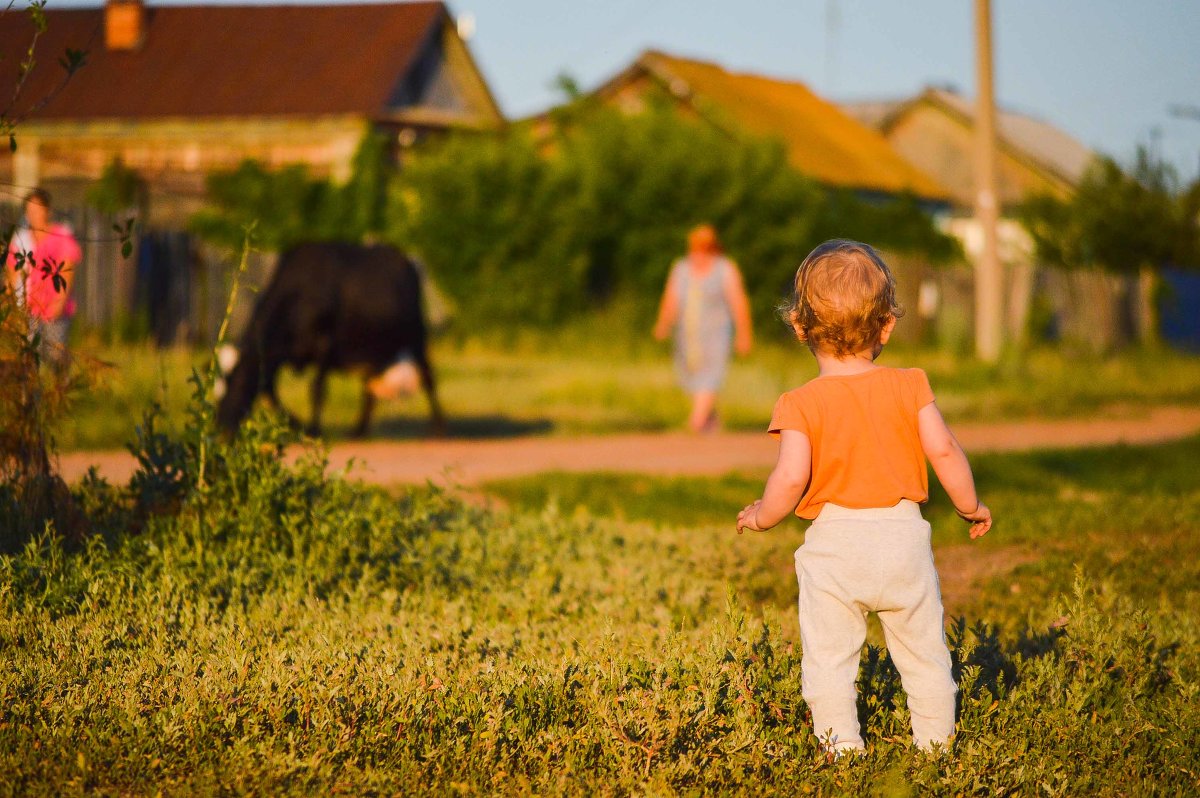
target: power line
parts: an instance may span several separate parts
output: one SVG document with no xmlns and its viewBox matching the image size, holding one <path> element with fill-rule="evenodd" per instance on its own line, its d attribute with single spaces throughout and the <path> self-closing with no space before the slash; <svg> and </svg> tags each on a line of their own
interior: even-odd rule
<svg viewBox="0 0 1200 798">
<path fill-rule="evenodd" d="M 1173 104 L 1167 108 L 1169 113 L 1172 117 L 1190 119 L 1200 121 L 1200 106 L 1180 104 Z"/>
</svg>

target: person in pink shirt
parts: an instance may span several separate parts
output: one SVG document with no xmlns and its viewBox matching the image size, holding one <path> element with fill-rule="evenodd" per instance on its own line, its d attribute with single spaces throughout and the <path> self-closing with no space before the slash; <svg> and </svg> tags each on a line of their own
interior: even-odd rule
<svg viewBox="0 0 1200 798">
<path fill-rule="evenodd" d="M 28 313 L 31 336 L 40 333 L 41 356 L 59 367 L 65 366 L 67 338 L 76 305 L 71 293 L 75 269 L 81 259 L 81 250 L 69 227 L 51 221 L 50 195 L 38 187 L 25 197 L 24 212 L 27 225 L 18 230 L 10 244 L 5 269 L 8 285 Z"/>
</svg>

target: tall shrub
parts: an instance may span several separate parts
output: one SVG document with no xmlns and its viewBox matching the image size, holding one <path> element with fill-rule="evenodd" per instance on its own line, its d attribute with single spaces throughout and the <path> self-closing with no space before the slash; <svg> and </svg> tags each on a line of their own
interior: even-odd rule
<svg viewBox="0 0 1200 798">
<path fill-rule="evenodd" d="M 9 259 L 15 226 L 4 222 L 0 224 L 0 552 L 16 549 L 29 536 L 43 532 L 48 525 L 61 535 L 75 542 L 86 532 L 86 523 L 55 467 L 52 426 L 65 413 L 73 390 L 79 386 L 82 373 L 77 360 L 61 371 L 42 368 L 39 347 L 40 335 L 31 329 L 28 312 L 13 289 L 26 270 L 43 269 L 52 273 L 55 290 L 65 290 L 66 284 L 60 273 L 62 264 L 35 264 L 19 252 Z M 54 87 L 39 97 L 22 96 L 29 78 L 45 54 L 38 42 L 48 29 L 44 0 L 30 0 L 24 3 L 11 2 L 0 8 L 0 24 L 25 27 L 26 37 L 21 51 L 0 53 L 0 59 L 14 70 L 2 85 L 6 99 L 0 103 L 0 138 L 12 153 L 18 150 L 18 128 L 32 115 L 53 98 L 85 63 L 87 53 L 69 48 L 57 56 L 57 64 L 62 70 Z M 126 225 L 122 236 L 127 238 L 131 225 Z"/>
<path fill-rule="evenodd" d="M 954 249 L 912 199 L 872 206 L 849 194 L 832 194 L 790 168 L 781 144 L 762 139 L 734 139 L 710 127 L 686 121 L 667 108 L 655 108 L 633 117 L 605 109 L 561 121 L 556 136 L 539 146 L 519 131 L 501 139 L 453 138 L 419 155 L 397 178 L 388 220 L 388 237 L 420 254 L 472 324 L 557 323 L 622 296 L 643 323 L 651 316 L 672 261 L 680 256 L 687 229 L 703 221 L 717 225 L 730 255 L 741 265 L 760 322 L 766 322 L 800 259 L 815 243 L 832 236 L 860 237 L 897 250 L 922 252 L 935 259 L 952 256 Z"/>
<path fill-rule="evenodd" d="M 265 249 L 280 250 L 305 241 L 331 241 L 358 242 L 382 230 L 387 187 L 395 171 L 381 135 L 370 131 L 363 138 L 354 156 L 350 180 L 340 185 L 326 179 L 313 177 L 305 165 L 299 163 L 272 170 L 256 160 L 245 160 L 236 169 L 211 173 L 206 182 L 207 206 L 190 219 L 191 229 L 206 240 L 236 250 L 243 242 L 245 230 L 253 225 L 258 244 Z"/>
<path fill-rule="evenodd" d="M 1108 277 L 1102 285 L 1120 276 L 1139 275 L 1136 318 L 1143 343 L 1154 338 L 1158 322 L 1153 307 L 1158 269 L 1165 265 L 1194 265 L 1200 261 L 1200 181 L 1184 190 L 1170 166 L 1143 149 L 1139 151 L 1132 167 L 1128 171 L 1110 157 L 1099 158 L 1086 173 L 1072 198 L 1064 200 L 1049 195 L 1032 197 L 1020 209 L 1020 219 L 1033 240 L 1039 259 L 1074 272 Z M 1081 326 L 1088 336 L 1114 332 L 1102 329 L 1112 321 L 1097 313 L 1105 308 L 1102 301 L 1080 303 L 1084 314 Z"/>
<path fill-rule="evenodd" d="M 456 302 L 466 324 L 490 326 L 502 322 L 546 323 L 559 320 L 586 299 L 581 288 L 585 267 L 573 238 L 576 231 L 570 221 L 575 187 L 557 164 L 542 157 L 529 139 L 516 134 L 502 139 L 454 137 L 413 159 L 393 186 L 386 236 L 419 255 L 429 264 L 438 283 Z"/>
</svg>

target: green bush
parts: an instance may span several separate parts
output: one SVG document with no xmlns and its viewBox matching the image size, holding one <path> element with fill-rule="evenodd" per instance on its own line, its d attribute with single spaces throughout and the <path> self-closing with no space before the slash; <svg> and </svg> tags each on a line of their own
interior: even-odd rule
<svg viewBox="0 0 1200 798">
<path fill-rule="evenodd" d="M 390 166 L 381 136 L 364 136 L 346 186 L 312 177 L 303 165 L 271 171 L 252 160 L 208 179 L 208 207 L 192 218 L 192 229 L 209 240 L 236 247 L 251 224 L 261 247 L 278 250 L 304 240 L 360 241 L 367 237 L 386 239 L 420 256 L 456 306 L 464 330 L 552 327 L 615 302 L 632 310 L 630 322 L 644 327 L 653 313 L 672 262 L 681 255 L 687 230 L 703 221 L 716 224 L 728 250 L 743 269 L 758 323 L 766 327 L 800 260 L 814 245 L 830 237 L 850 237 L 943 262 L 958 252 L 911 197 L 871 204 L 848 192 L 829 192 L 792 170 L 780 143 L 748 137 L 734 139 L 710 127 L 686 122 L 670 109 L 656 108 L 632 117 L 604 110 L 565 120 L 549 140 L 536 142 L 519 129 L 500 136 L 457 135 L 412 152 L 399 172 Z"/>
<path fill-rule="evenodd" d="M 342 185 L 310 175 L 306 165 L 297 164 L 271 171 L 255 160 L 244 161 L 235 170 L 211 173 L 206 180 L 207 205 L 190 219 L 190 229 L 205 239 L 236 251 L 244 242 L 247 229 L 253 228 L 257 245 L 270 250 L 282 250 L 301 242 L 312 241 L 358 242 L 382 230 L 386 186 L 394 173 L 381 135 L 369 131 L 362 139 L 353 159 L 351 179 Z"/>
<path fill-rule="evenodd" d="M 725 524 L 660 525 L 564 513 L 554 505 L 513 513 L 481 509 L 440 491 L 420 488 L 395 497 L 331 474 L 320 449 L 280 456 L 294 436 L 274 420 L 259 414 L 229 443 L 211 434 L 208 409 L 197 398 L 183 433 L 169 433 L 148 420 L 136 445 L 141 471 L 124 489 L 90 478 L 78 490 L 100 533 L 74 554 L 49 535 L 0 560 L 0 755 L 3 792 L 23 795 L 98 794 L 555 793 L 582 794 L 1125 795 L 1190 793 L 1196 789 L 1200 646 L 1193 579 L 1154 609 L 1079 577 L 1063 598 L 1014 599 L 1029 621 L 1009 631 L 983 622 L 957 622 L 949 636 L 962 696 L 957 741 L 946 757 L 923 756 L 909 745 L 902 689 L 886 652 L 868 647 L 860 675 L 860 711 L 870 749 L 864 759 L 829 763 L 819 754 L 799 688 L 800 652 L 786 628 L 794 599 L 789 536 L 737 538 Z M 1042 464 L 1082 490 L 1103 477 L 1097 463 L 1061 455 Z M 1065 514 L 1054 544 L 1063 550 L 1093 534 L 1095 517 Z M 1151 458 L 1128 452 L 1125 460 L 1161 462 L 1179 480 L 1190 463 L 1180 443 Z M 1184 542 L 1197 519 L 1189 503 L 1161 536 Z M 1150 472 L 1111 471 L 1107 482 L 1135 494 Z M 1036 521 L 1036 502 L 1059 501 L 1055 488 L 1018 491 Z M 993 470 L 1032 463 L 994 456 Z"/>
<path fill-rule="evenodd" d="M 716 225 L 731 256 L 741 264 L 759 323 L 768 323 L 800 260 L 816 244 L 829 237 L 856 237 L 903 251 L 916 251 L 940 262 L 958 251 L 911 198 L 873 206 L 848 193 L 829 193 L 789 168 L 783 147 L 774 141 L 731 138 L 713 128 L 683 121 L 669 109 L 655 108 L 634 117 L 602 110 L 562 123 L 552 140 L 538 144 L 518 131 L 499 139 L 455 138 L 417 154 L 395 182 L 387 236 L 420 254 L 460 307 L 465 323 L 472 327 L 520 323 L 556 324 L 622 295 L 632 298 L 639 323 L 652 315 L 672 261 L 681 255 L 687 230 L 704 221 Z"/>
</svg>

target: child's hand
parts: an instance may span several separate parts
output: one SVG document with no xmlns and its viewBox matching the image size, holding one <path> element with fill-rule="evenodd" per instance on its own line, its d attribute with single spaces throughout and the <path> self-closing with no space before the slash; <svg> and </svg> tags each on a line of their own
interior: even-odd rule
<svg viewBox="0 0 1200 798">
<path fill-rule="evenodd" d="M 971 523 L 969 535 L 971 539 L 976 539 L 986 534 L 990 529 L 992 525 L 992 515 L 990 509 L 980 501 L 977 507 L 973 512 L 967 513 L 956 510 L 961 518 Z"/>
<path fill-rule="evenodd" d="M 757 525 L 757 512 L 761 503 L 760 499 L 747 506 L 738 514 L 737 525 L 738 534 L 742 534 L 743 530 L 748 529 L 752 531 L 763 531 L 765 530 Z"/>
</svg>

